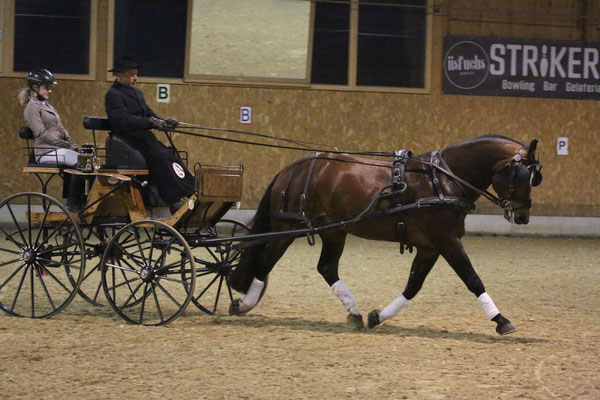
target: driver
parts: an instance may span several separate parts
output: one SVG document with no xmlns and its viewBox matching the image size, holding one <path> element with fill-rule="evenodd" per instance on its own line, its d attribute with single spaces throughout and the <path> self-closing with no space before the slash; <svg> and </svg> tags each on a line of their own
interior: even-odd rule
<svg viewBox="0 0 600 400">
<path fill-rule="evenodd" d="M 115 61 L 113 69 L 109 70 L 115 75 L 115 81 L 106 93 L 105 100 L 105 110 L 111 124 L 112 133 L 120 134 L 131 146 L 139 150 L 146 160 L 150 172 L 150 176 L 163 200 L 169 205 L 172 214 L 178 210 L 183 204 L 186 196 L 190 196 L 194 191 L 194 178 L 185 167 L 175 150 L 166 146 L 156 138 L 151 129 L 167 131 L 176 127 L 179 123 L 173 119 L 164 119 L 160 117 L 147 105 L 141 90 L 135 87 L 138 77 L 138 69 L 142 67 L 132 57 L 122 57 Z"/>
</svg>

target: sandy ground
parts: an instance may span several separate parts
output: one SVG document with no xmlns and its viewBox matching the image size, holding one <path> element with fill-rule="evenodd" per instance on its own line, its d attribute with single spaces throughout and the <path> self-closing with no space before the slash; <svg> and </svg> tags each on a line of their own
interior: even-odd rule
<svg viewBox="0 0 600 400">
<path fill-rule="evenodd" d="M 439 260 L 416 299 L 397 317 L 370 331 L 354 331 L 345 324 L 345 311 L 315 269 L 320 246 L 311 247 L 299 239 L 274 269 L 266 296 L 251 313 L 243 317 L 207 317 L 191 303 L 185 314 L 169 326 L 153 328 L 127 325 L 105 308 L 95 308 L 77 298 L 60 314 L 49 320 L 19 319 L 0 314 L 0 391 L 2 399 L 173 399 L 177 398 L 238 399 L 321 399 L 358 398 L 383 399 L 600 399 L 600 326 L 598 322 L 600 271 L 600 240 L 482 237 L 467 237 L 464 243 L 476 268 L 502 313 L 517 325 L 520 331 L 505 337 L 496 336 L 493 323 L 486 320 L 473 295 L 469 293 L 445 262 Z M 357 299 L 365 315 L 373 308 L 382 308 L 400 293 L 408 276 L 411 255 L 400 256 L 395 245 L 350 239 L 342 261 L 342 277 Z"/>
</svg>

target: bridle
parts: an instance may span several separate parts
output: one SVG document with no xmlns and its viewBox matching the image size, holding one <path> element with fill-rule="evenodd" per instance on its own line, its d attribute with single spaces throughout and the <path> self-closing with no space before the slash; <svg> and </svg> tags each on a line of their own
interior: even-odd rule
<svg viewBox="0 0 600 400">
<path fill-rule="evenodd" d="M 431 164 L 432 168 L 437 169 L 456 181 L 489 200 L 503 209 L 506 213 L 511 213 L 517 210 L 531 208 L 531 198 L 524 199 L 518 198 L 516 192 L 519 182 L 519 171 L 521 167 L 525 167 L 529 173 L 529 182 L 532 187 L 538 186 L 542 180 L 542 176 L 541 172 L 542 166 L 538 160 L 525 158 L 523 155 L 528 148 L 523 146 L 516 155 L 514 155 L 511 161 L 496 171 L 493 175 L 498 173 L 505 169 L 509 169 L 510 183 L 508 186 L 508 194 L 496 196 L 487 190 L 481 190 L 453 173 L 443 159 L 440 151 L 432 153 L 432 157 Z M 515 202 L 522 203 L 525 205 L 519 207 L 515 206 Z"/>
<path fill-rule="evenodd" d="M 508 194 L 499 198 L 501 207 L 507 212 L 513 212 L 522 209 L 527 209 L 531 208 L 531 197 L 525 199 L 517 197 L 516 188 L 521 184 L 520 180 L 527 179 L 531 187 L 538 186 L 541 182 L 542 178 L 541 171 L 542 165 L 536 160 L 529 160 L 522 156 L 526 148 L 522 148 L 513 158 L 510 162 L 500 169 L 497 173 L 505 169 L 509 169 L 509 177 L 510 183 L 508 186 Z M 527 171 L 527 178 L 521 173 L 523 166 Z M 515 202 L 523 204 L 522 206 L 515 206 Z"/>
</svg>

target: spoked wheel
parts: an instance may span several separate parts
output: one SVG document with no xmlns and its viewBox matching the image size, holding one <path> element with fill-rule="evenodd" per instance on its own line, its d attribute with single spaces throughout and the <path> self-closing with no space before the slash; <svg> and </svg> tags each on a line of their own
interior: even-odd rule
<svg viewBox="0 0 600 400">
<path fill-rule="evenodd" d="M 101 270 L 101 281 L 108 303 L 123 319 L 132 324 L 155 325 L 164 325 L 170 323 L 184 311 L 193 295 L 196 276 L 195 264 L 190 248 L 182 236 L 170 226 L 158 221 L 138 221 L 127 225 L 116 233 L 106 248 L 102 259 Z"/>
<path fill-rule="evenodd" d="M 211 315 L 229 315 L 229 304 L 234 301 L 234 293 L 229 281 L 230 274 L 237 268 L 241 254 L 241 250 L 232 248 L 236 239 L 216 245 L 198 247 L 193 250 L 197 267 L 197 289 L 192 300 L 194 304 L 204 312 Z M 222 238 L 244 236 L 250 234 L 250 228 L 242 222 L 234 219 L 221 219 L 211 230 L 211 237 Z M 266 290 L 268 281 L 266 281 L 259 298 L 259 302 Z M 247 313 L 249 309 L 239 315 Z"/>
<path fill-rule="evenodd" d="M 100 275 L 102 257 L 110 240 L 119 228 L 114 227 L 94 226 L 85 226 L 81 228 L 81 232 L 86 248 L 86 257 L 88 261 L 86 271 L 81 284 L 78 295 L 93 306 L 101 307 L 106 305 L 106 300 L 102 291 L 101 274 Z"/>
<path fill-rule="evenodd" d="M 6 215 L 9 220 L 0 224 L 0 309 L 14 316 L 37 318 L 48 318 L 63 310 L 71 301 L 76 294 L 82 281 L 85 271 L 85 250 L 81 234 L 75 220 L 58 200 L 42 193 L 21 193 L 9 197 L 0 203 L 0 215 Z"/>
</svg>

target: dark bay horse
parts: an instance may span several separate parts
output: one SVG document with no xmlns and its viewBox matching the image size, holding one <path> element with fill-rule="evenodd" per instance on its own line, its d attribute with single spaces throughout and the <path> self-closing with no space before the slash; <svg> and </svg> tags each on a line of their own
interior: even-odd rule
<svg viewBox="0 0 600 400">
<path fill-rule="evenodd" d="M 406 158 L 402 179 L 406 186 L 398 185 L 402 190 L 386 195 L 392 188 L 381 190 L 390 184 L 394 163 L 331 153 L 316 153 L 302 158 L 282 170 L 267 188 L 254 219 L 251 233 L 276 232 L 324 225 L 332 222 L 350 219 L 372 206 L 366 216 L 357 222 L 317 232 L 322 240 L 322 249 L 317 269 L 349 313 L 348 322 L 359 328 L 365 327 L 356 300 L 338 276 L 338 263 L 343 251 L 347 233 L 366 239 L 397 242 L 417 248 L 405 290 L 383 310 L 373 310 L 368 317 L 368 324 L 371 328 L 396 315 L 420 290 L 426 277 L 440 256 L 446 260 L 471 292 L 475 295 L 486 316 L 497 324 L 496 331 L 502 335 L 514 332 L 516 328 L 499 312 L 473 267 L 461 243 L 465 230 L 464 222 L 471 205 L 482 195 L 504 208 L 505 219 L 517 224 L 528 224 L 531 188 L 541 183 L 540 163 L 535 158 L 536 139 L 527 147 L 509 138 L 495 135 L 485 135 L 449 146 L 441 151 Z M 266 277 L 296 237 L 286 236 L 244 250 L 238 267 L 231 276 L 232 287 L 247 296 L 232 302 L 230 314 L 239 314 L 256 305 Z M 400 199 L 406 209 L 394 213 Z M 491 184 L 498 197 L 486 190 Z"/>
</svg>

